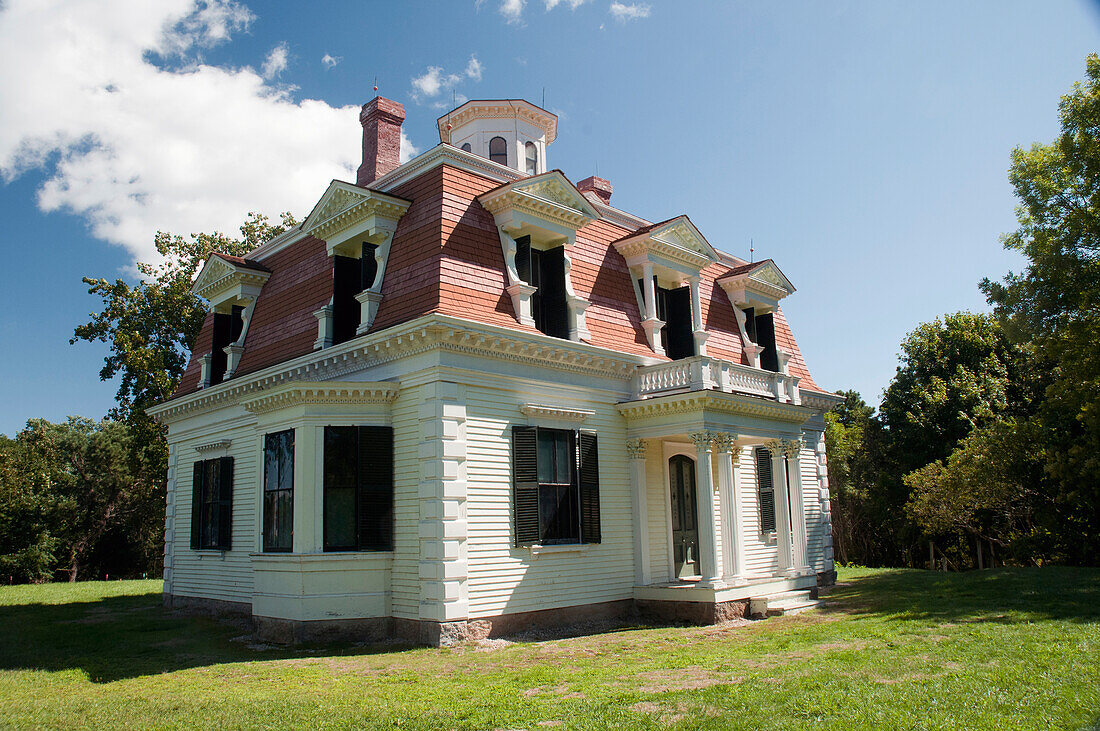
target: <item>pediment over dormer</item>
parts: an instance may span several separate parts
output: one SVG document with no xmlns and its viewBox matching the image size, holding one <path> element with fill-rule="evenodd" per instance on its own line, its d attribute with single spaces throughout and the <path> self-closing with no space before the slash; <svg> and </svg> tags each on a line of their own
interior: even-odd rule
<svg viewBox="0 0 1100 731">
<path fill-rule="evenodd" d="M 727 274 L 716 281 L 724 290 L 732 303 L 738 306 L 769 310 L 774 309 L 780 300 L 796 291 L 795 287 L 770 258 L 757 263 L 747 264 L 734 268 Z"/>
<path fill-rule="evenodd" d="M 578 229 L 602 217 L 595 208 L 558 169 L 546 173 L 502 185 L 478 197 L 480 204 L 493 215 L 497 226 L 513 237 L 530 235 L 534 241 L 564 239 L 571 243 Z"/>
<path fill-rule="evenodd" d="M 343 248 L 357 246 L 365 241 L 377 244 L 389 239 L 396 229 L 399 221 L 412 203 L 408 200 L 334 179 L 301 226 L 304 233 L 325 241 L 330 254 L 341 253 Z M 359 256 L 357 251 L 351 255 Z"/>
<path fill-rule="evenodd" d="M 630 267 L 639 267 L 646 263 L 686 276 L 697 275 L 702 268 L 719 260 L 719 255 L 685 214 L 643 228 L 613 243 Z"/>
<path fill-rule="evenodd" d="M 254 300 L 271 274 L 270 270 L 258 262 L 213 252 L 207 259 L 191 287 L 191 292 L 209 301 L 213 309 Z"/>
</svg>

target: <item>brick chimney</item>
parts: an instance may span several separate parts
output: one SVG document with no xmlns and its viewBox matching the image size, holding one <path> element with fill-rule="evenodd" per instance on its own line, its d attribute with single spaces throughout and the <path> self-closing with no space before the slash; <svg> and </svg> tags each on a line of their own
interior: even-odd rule
<svg viewBox="0 0 1100 731">
<path fill-rule="evenodd" d="M 398 167 L 400 163 L 400 147 L 401 127 L 405 117 L 403 106 L 399 103 L 380 97 L 376 97 L 363 106 L 360 115 L 360 121 L 363 128 L 362 163 L 358 169 L 356 184 L 360 186 L 366 186 Z"/>
<path fill-rule="evenodd" d="M 605 204 L 609 204 L 613 189 L 611 184 L 608 180 L 594 176 L 590 176 L 576 184 L 577 189 L 582 193 L 589 191 L 593 191 Z"/>
</svg>

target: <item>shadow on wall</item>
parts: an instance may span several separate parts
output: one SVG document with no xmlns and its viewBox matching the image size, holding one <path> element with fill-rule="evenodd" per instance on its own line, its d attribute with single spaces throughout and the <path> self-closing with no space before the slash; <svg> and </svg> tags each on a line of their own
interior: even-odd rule
<svg viewBox="0 0 1100 731">
<path fill-rule="evenodd" d="M 900 619 L 1013 624 L 1045 619 L 1087 623 L 1100 622 L 1100 572 L 1095 569 L 1063 567 L 1009 568 L 947 574 L 918 570 L 873 570 L 844 578 L 824 596 L 829 600 L 825 612 L 855 615 L 890 615 Z"/>
<path fill-rule="evenodd" d="M 54 671 L 76 669 L 84 671 L 91 682 L 101 683 L 218 664 L 322 656 L 311 646 L 280 647 L 255 644 L 248 619 L 231 620 L 185 614 L 162 607 L 159 589 L 156 593 L 107 598 L 98 601 L 61 604 L 20 604 L 0 606 L 0 626 L 20 628 L 16 631 L 0 633 L 0 670 L 37 670 Z M 330 657 L 402 652 L 411 648 L 404 644 L 360 645 L 326 646 L 323 656 Z"/>
</svg>

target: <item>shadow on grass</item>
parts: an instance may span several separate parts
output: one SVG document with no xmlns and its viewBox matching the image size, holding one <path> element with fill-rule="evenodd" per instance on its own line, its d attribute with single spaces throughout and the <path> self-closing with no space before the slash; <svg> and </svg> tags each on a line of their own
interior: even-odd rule
<svg viewBox="0 0 1100 731">
<path fill-rule="evenodd" d="M 894 570 L 857 577 L 840 583 L 828 591 L 826 612 L 856 615 L 877 614 L 894 616 L 903 619 L 1012 624 L 1044 619 L 1086 623 L 1100 622 L 1100 570 L 1093 568 L 1045 567 L 1041 568 L 1010 568 L 958 573 L 946 573 L 916 570 Z"/>
<path fill-rule="evenodd" d="M 411 647 L 400 644 L 274 647 L 254 644 L 246 620 L 228 620 L 184 614 L 162 607 L 160 592 L 62 604 L 19 604 L 0 606 L 0 664 L 0 670 L 83 671 L 91 682 L 101 683 L 217 664 L 300 658 L 350 656 L 407 651 Z"/>
</svg>

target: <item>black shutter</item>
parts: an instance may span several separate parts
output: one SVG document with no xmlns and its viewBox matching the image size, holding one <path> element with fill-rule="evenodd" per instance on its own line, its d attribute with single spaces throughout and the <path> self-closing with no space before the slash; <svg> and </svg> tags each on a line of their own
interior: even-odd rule
<svg viewBox="0 0 1100 731">
<path fill-rule="evenodd" d="M 755 308 L 750 307 L 743 310 L 746 317 L 746 330 L 750 340 L 754 343 L 757 343 L 757 339 L 755 313 Z"/>
<path fill-rule="evenodd" d="M 668 331 L 666 355 L 672 359 L 686 358 L 694 355 L 694 340 L 692 328 L 692 320 L 690 290 L 687 286 L 667 291 L 667 318 L 664 330 Z"/>
<path fill-rule="evenodd" d="M 234 461 L 232 457 L 224 457 L 219 460 L 219 468 L 220 472 L 219 479 L 218 512 L 218 548 L 228 551 L 231 547 L 232 516 L 233 476 Z"/>
<path fill-rule="evenodd" d="M 359 550 L 391 550 L 393 530 L 393 429 L 387 426 L 363 426 L 359 428 L 358 517 Z"/>
<path fill-rule="evenodd" d="M 567 339 L 569 334 L 567 296 L 565 286 L 565 267 L 564 246 L 541 252 L 540 258 L 539 297 L 542 314 L 542 332 L 550 336 Z"/>
<path fill-rule="evenodd" d="M 763 347 L 760 358 L 761 369 L 775 372 L 779 371 L 774 328 L 774 322 L 772 312 L 755 317 L 757 344 Z"/>
<path fill-rule="evenodd" d="M 754 451 L 758 484 L 758 491 L 760 510 L 760 532 L 768 532 L 776 530 L 775 501 L 771 454 L 769 450 L 759 446 Z"/>
<path fill-rule="evenodd" d="M 516 251 L 515 264 L 518 276 L 524 282 L 528 284 L 533 284 L 532 279 L 532 256 L 530 242 L 530 236 L 523 236 L 515 240 L 516 246 Z"/>
<path fill-rule="evenodd" d="M 229 343 L 235 343 L 240 337 L 243 331 L 243 313 L 245 308 L 242 306 L 234 305 L 232 308 L 230 332 L 229 333 Z"/>
<path fill-rule="evenodd" d="M 513 489 L 515 524 L 515 541 L 517 546 L 534 544 L 540 540 L 538 472 L 537 463 L 537 428 L 528 426 L 512 426 L 513 473 Z"/>
<path fill-rule="evenodd" d="M 232 326 L 232 315 L 225 313 L 215 313 L 213 319 L 213 341 L 211 354 L 210 375 L 209 382 L 211 386 L 222 382 L 227 368 L 227 355 L 223 349 L 231 343 L 230 337 Z"/>
<path fill-rule="evenodd" d="M 361 290 L 361 264 L 358 259 L 341 256 L 334 256 L 333 271 L 333 318 L 334 344 L 345 342 L 355 337 L 355 332 L 361 320 L 361 305 L 355 297 Z"/>
<path fill-rule="evenodd" d="M 580 431 L 578 441 L 579 484 L 581 511 L 581 542 L 586 543 L 601 543 L 599 480 L 598 445 L 596 434 Z"/>
<path fill-rule="evenodd" d="M 202 501 L 203 461 L 198 461 L 193 464 L 193 483 L 191 509 L 191 527 L 190 548 L 194 550 L 200 548 Z"/>
</svg>

